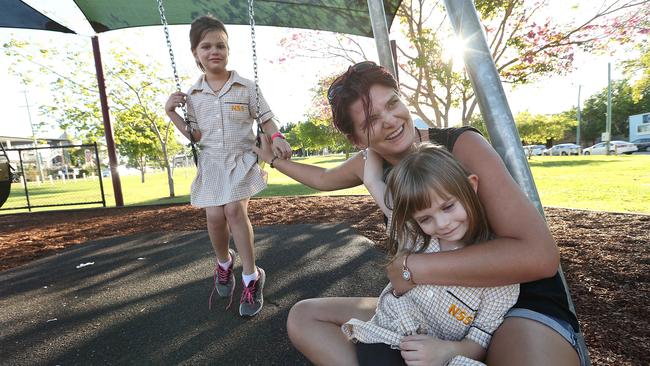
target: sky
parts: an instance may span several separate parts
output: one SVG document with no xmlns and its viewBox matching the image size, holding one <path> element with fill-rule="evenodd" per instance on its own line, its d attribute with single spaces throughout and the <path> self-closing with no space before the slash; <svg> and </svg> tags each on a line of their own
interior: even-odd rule
<svg viewBox="0 0 650 366">
<path fill-rule="evenodd" d="M 295 58 L 283 63 L 276 62 L 285 53 L 278 41 L 294 33 L 296 29 L 260 27 L 256 30 L 260 87 L 274 112 L 282 123 L 300 121 L 311 104 L 311 91 L 320 76 L 345 70 L 346 65 L 344 61 L 309 58 Z M 581 98 L 584 103 L 585 98 L 607 86 L 607 63 L 612 61 L 612 79 L 621 78 L 622 72 L 616 58 L 578 53 L 575 59 L 575 71 L 568 75 L 547 79 L 537 83 L 519 87 L 513 90 L 504 85 L 513 114 L 526 110 L 535 113 L 557 113 L 575 106 L 578 100 L 578 85 L 582 85 Z M 90 37 L 94 33 L 72 0 L 24 0 L 31 6 L 80 34 L 73 35 L 51 32 L 0 28 L 0 45 L 12 39 L 34 42 L 41 45 L 51 44 L 60 49 L 91 49 Z M 0 136 L 31 137 L 30 117 L 33 123 L 50 122 L 46 116 L 39 115 L 37 107 L 47 103 L 52 94 L 49 88 L 34 88 L 27 90 L 17 78 L 4 72 L 0 74 L 0 98 L 4 103 L 3 113 L 5 117 L 0 124 Z M 152 57 L 160 61 L 162 65 L 168 66 L 169 78 L 173 76 L 162 26 L 118 30 L 99 34 L 100 47 L 104 53 L 111 47 L 126 44 L 141 55 L 143 60 Z M 250 42 L 250 27 L 227 25 L 231 52 L 228 66 L 247 78 L 253 79 L 253 67 Z M 171 39 L 180 74 L 192 75 L 192 80 L 200 75 L 189 50 L 188 25 L 170 26 Z M 358 37 L 368 55 L 377 61 L 374 39 Z M 569 14 L 559 8 L 570 5 L 561 0 L 552 0 L 553 14 Z M 37 137 L 56 137 L 61 134 L 60 130 L 53 128 L 37 133 Z M 4 53 L 0 55 L 0 70 L 7 70 L 11 61 Z M 54 65 L 58 72 L 67 73 L 66 65 Z M 161 95 L 161 109 L 166 98 Z"/>
</svg>

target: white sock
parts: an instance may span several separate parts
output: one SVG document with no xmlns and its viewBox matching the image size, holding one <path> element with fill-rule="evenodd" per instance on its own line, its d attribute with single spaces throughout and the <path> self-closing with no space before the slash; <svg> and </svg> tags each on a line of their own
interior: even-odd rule
<svg viewBox="0 0 650 366">
<path fill-rule="evenodd" d="M 223 263 L 218 260 L 217 259 L 218 264 L 222 269 L 227 270 L 231 264 L 232 263 L 232 259 L 229 254 L 229 260 L 227 262 Z"/>
<path fill-rule="evenodd" d="M 254 273 L 250 274 L 246 274 L 242 273 L 242 278 L 246 287 L 253 281 L 258 279 L 259 275 L 257 269 L 256 269 Z"/>
</svg>

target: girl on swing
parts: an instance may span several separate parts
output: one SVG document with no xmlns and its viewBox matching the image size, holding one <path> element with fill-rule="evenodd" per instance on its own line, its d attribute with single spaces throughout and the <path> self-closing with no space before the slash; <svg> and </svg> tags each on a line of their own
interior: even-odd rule
<svg viewBox="0 0 650 366">
<path fill-rule="evenodd" d="M 542 217 L 510 176 L 497 153 L 477 131 L 469 127 L 421 130 L 414 128 L 410 113 L 400 97 L 397 82 L 386 69 L 369 61 L 353 65 L 333 82 L 327 93 L 335 127 L 360 149 L 370 148 L 379 155 L 387 169 L 397 164 L 412 151 L 415 142 L 430 142 L 444 146 L 469 171 L 477 175 L 481 183 L 477 193 L 495 238 L 454 250 L 435 253 L 417 253 L 409 255 L 407 267 L 409 278 L 403 277 L 404 255 L 398 254 L 385 271 L 397 296 L 405 293 L 416 285 L 424 284 L 445 286 L 491 287 L 521 283 L 517 302 L 494 333 L 487 351 L 486 360 L 487 365 L 578 365 L 585 360 L 578 352 L 576 336 L 579 331 L 577 319 L 570 310 L 564 287 L 558 272 L 559 256 L 557 247 Z M 366 322 L 374 316 L 378 301 L 375 297 L 362 298 L 325 298 L 302 300 L 293 306 L 287 320 L 288 334 L 295 347 L 316 365 L 354 365 L 358 363 L 355 347 L 341 331 L 341 326 L 353 318 Z M 362 154 L 357 154 L 340 165 L 327 169 L 286 160 L 277 160 L 274 165 L 278 170 L 308 186 L 321 190 L 336 190 L 363 184 L 364 164 Z M 269 163 L 274 156 L 267 141 L 255 152 Z M 409 346 L 416 350 L 427 346 L 422 341 L 413 341 Z"/>
<path fill-rule="evenodd" d="M 172 93 L 165 105 L 166 113 L 185 137 L 192 134 L 200 149 L 196 176 L 191 187 L 191 204 L 196 207 L 205 208 L 209 237 L 216 256 L 213 290 L 209 300 L 210 307 L 215 290 L 220 297 L 229 297 L 231 303 L 236 284 L 233 272 L 235 253 L 228 245 L 231 232 L 242 263 L 242 291 L 239 310 L 240 316 L 255 316 L 263 307 L 264 270 L 256 265 L 253 244 L 253 230 L 247 213 L 249 198 L 267 187 L 254 152 L 255 137 L 252 128 L 256 113 L 264 133 L 272 138 L 272 161 L 278 158 L 287 159 L 291 157 L 291 149 L 273 120 L 274 115 L 260 92 L 259 97 L 259 111 L 254 82 L 239 76 L 235 71 L 227 69 L 229 51 L 227 30 L 222 22 L 209 16 L 196 18 L 191 24 L 190 37 L 191 50 L 197 65 L 203 73 L 187 93 L 178 92 Z M 175 109 L 187 103 L 188 125 Z"/>
</svg>

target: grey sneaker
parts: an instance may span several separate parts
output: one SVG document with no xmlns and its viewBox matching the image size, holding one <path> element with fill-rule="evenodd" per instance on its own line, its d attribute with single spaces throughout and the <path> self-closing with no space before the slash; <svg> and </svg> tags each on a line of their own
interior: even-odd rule
<svg viewBox="0 0 650 366">
<path fill-rule="evenodd" d="M 214 286 L 211 294 L 209 300 L 209 308 L 211 309 L 212 302 L 212 298 L 215 291 L 217 292 L 218 296 L 223 297 L 221 298 L 229 297 L 230 301 L 226 309 L 228 309 L 232 302 L 232 296 L 236 285 L 234 277 L 233 270 L 236 254 L 234 250 L 229 248 L 229 254 L 231 258 L 231 262 L 230 266 L 226 269 L 221 268 L 217 262 L 213 278 L 214 282 Z"/>
<path fill-rule="evenodd" d="M 258 279 L 249 283 L 249 286 L 244 286 L 244 287 L 240 301 L 240 306 L 239 311 L 241 316 L 254 316 L 261 311 L 263 304 L 263 290 L 265 282 L 265 273 L 263 269 L 259 267 L 257 267 L 259 275 Z"/>
</svg>

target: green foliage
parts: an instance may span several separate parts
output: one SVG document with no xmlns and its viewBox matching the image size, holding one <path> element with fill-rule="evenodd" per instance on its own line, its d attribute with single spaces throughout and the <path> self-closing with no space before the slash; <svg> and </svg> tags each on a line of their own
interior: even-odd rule
<svg viewBox="0 0 650 366">
<path fill-rule="evenodd" d="M 567 115 L 559 114 L 547 116 L 545 115 L 533 115 L 526 111 L 520 113 L 515 116 L 515 121 L 522 143 L 526 145 L 531 144 L 552 144 L 563 140 L 567 132 L 576 127 L 576 120 L 571 118 Z"/>
<path fill-rule="evenodd" d="M 564 74 L 572 69 L 574 54 L 578 49 L 591 50 L 606 50 L 611 44 L 631 42 L 645 36 L 643 22 L 649 16 L 650 6 L 642 2 L 627 0 L 613 3 L 595 10 L 587 21 L 563 24 L 540 13 L 547 9 L 547 2 L 532 0 L 515 1 L 495 0 L 477 0 L 475 2 L 496 67 L 503 81 L 514 84 L 525 84 L 540 80 L 545 77 Z M 470 124 L 472 116 L 476 110 L 477 102 L 467 75 L 448 52 L 448 48 L 458 47 L 452 40 L 452 33 L 441 2 L 429 2 L 422 0 L 405 0 L 400 7 L 398 13 L 403 32 L 406 36 L 409 44 L 398 46 L 402 62 L 399 66 L 408 77 L 402 79 L 404 94 L 410 106 L 430 126 L 448 127 L 451 108 L 462 107 L 462 125 Z"/>
<path fill-rule="evenodd" d="M 637 101 L 633 94 L 632 87 L 627 79 L 612 82 L 612 120 L 611 131 L 612 137 L 619 136 L 624 137 L 629 135 L 629 116 L 650 111 L 650 89 L 646 89 L 640 96 Z M 588 145 L 596 142 L 606 130 L 607 99 L 608 91 L 606 87 L 599 92 L 589 97 L 585 102 L 582 111 L 582 117 L 581 134 L 583 139 Z"/>
<path fill-rule="evenodd" d="M 637 103 L 641 102 L 645 98 L 647 100 L 650 93 L 650 41 L 646 40 L 643 44 L 639 45 L 638 48 L 641 54 L 639 58 L 630 60 L 624 63 L 626 74 L 630 77 L 637 73 L 641 74 L 636 81 L 632 84 L 632 94 L 634 102 Z M 650 109 L 646 110 L 650 111 Z"/>
<path fill-rule="evenodd" d="M 115 139 L 119 153 L 129 164 L 141 170 L 143 174 L 148 163 L 168 169 L 170 196 L 174 195 L 169 163 L 170 157 L 182 149 L 175 137 L 173 125 L 167 124 L 162 105 L 164 98 L 175 88 L 171 80 L 159 78 L 163 74 L 161 65 L 152 58 L 144 62 L 139 60 L 131 50 L 120 45 L 115 48 L 110 48 L 103 55 L 105 81 Z M 56 120 L 60 128 L 74 135 L 85 143 L 103 141 L 105 136 L 93 57 L 91 51 L 69 48 L 64 52 L 36 45 L 12 41 L 4 45 L 5 52 L 12 60 L 10 72 L 22 79 L 27 86 L 37 82 L 49 86 L 51 92 L 51 103 L 40 107 L 40 112 Z M 65 73 L 42 63 L 48 61 L 55 65 L 55 60 L 66 65 Z M 33 78 L 36 73 L 43 76 L 37 79 Z"/>
</svg>

